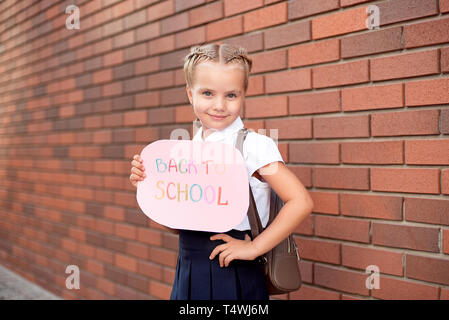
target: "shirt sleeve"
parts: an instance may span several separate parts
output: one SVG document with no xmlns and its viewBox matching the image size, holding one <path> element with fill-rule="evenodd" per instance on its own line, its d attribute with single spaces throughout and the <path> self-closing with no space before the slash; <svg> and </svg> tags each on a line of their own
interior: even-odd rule
<svg viewBox="0 0 449 320">
<path fill-rule="evenodd" d="M 254 172 L 264 166 L 270 163 L 279 161 L 285 164 L 277 146 L 273 139 L 267 136 L 250 131 L 244 141 L 243 149 L 244 153 L 244 156 L 249 175 L 250 178 Z"/>
</svg>

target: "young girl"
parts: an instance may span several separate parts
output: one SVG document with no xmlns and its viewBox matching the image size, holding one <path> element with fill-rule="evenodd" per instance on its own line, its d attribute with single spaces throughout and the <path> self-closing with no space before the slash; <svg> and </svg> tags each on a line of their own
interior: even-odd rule
<svg viewBox="0 0 449 320">
<path fill-rule="evenodd" d="M 164 227 L 170 231 L 179 234 L 179 252 L 174 282 L 170 299 L 210 299 L 269 300 L 265 282 L 263 267 L 257 258 L 270 250 L 292 233 L 313 209 L 313 202 L 307 190 L 294 174 L 287 168 L 274 141 L 268 137 L 250 130 L 243 144 L 243 154 L 248 172 L 250 184 L 263 228 L 267 226 L 269 211 L 270 185 L 284 202 L 284 206 L 271 224 L 256 238 L 252 240 L 248 216 L 232 230 L 219 234 L 208 232 L 185 230 L 174 230 Z M 217 141 L 235 145 L 238 131 L 244 126 L 240 116 L 244 104 L 252 62 L 244 49 L 225 44 L 211 44 L 193 47 L 190 53 L 185 58 L 184 68 L 187 94 L 197 119 L 202 124 L 192 140 L 196 141 Z M 135 186 L 146 177 L 140 156 L 136 154 L 132 161 L 130 181 Z"/>
</svg>

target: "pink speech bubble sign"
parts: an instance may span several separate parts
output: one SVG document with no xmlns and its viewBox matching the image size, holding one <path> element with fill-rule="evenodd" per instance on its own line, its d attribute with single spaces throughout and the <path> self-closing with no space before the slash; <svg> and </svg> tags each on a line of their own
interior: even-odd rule
<svg viewBox="0 0 449 320">
<path fill-rule="evenodd" d="M 183 229 L 214 232 L 225 232 L 240 224 L 247 214 L 249 203 L 249 194 L 248 175 L 245 163 L 241 153 L 231 145 L 218 142 L 208 142 L 184 140 L 158 140 L 146 146 L 141 152 L 141 156 L 147 177 L 137 185 L 137 202 L 144 213 L 158 223 L 176 229 Z"/>
</svg>

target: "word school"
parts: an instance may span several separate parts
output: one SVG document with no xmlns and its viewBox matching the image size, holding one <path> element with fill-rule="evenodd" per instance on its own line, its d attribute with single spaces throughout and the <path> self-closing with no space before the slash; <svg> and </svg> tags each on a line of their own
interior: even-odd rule
<svg viewBox="0 0 449 320">
<path fill-rule="evenodd" d="M 228 201 L 222 201 L 222 195 L 223 191 L 221 186 L 207 185 L 202 187 L 199 183 L 185 184 L 183 189 L 180 182 L 169 181 L 159 180 L 156 183 L 156 187 L 160 192 L 160 194 L 154 196 L 157 200 L 162 200 L 166 198 L 169 200 L 176 200 L 181 203 L 181 194 L 183 194 L 184 201 L 198 202 L 202 200 L 208 204 L 216 203 L 217 206 L 229 205 Z M 169 159 L 168 164 L 160 158 L 156 158 L 156 163 L 157 173 L 169 173 L 174 172 L 182 174 L 196 174 L 200 173 L 204 166 L 203 166 L 189 162 L 185 159 L 181 159 L 177 162 L 173 159 Z M 216 174 L 221 175 L 225 173 L 226 169 L 226 164 L 217 164 L 210 166 L 213 161 L 211 160 L 201 162 L 206 165 L 203 174 L 209 175 L 213 167 Z"/>
</svg>

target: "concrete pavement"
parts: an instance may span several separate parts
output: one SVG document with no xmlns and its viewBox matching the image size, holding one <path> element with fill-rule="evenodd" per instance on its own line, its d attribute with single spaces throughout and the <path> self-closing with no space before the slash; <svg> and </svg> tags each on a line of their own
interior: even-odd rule
<svg viewBox="0 0 449 320">
<path fill-rule="evenodd" d="M 61 298 L 56 296 L 37 285 L 1 265 L 0 266 L 0 300 L 61 300 Z"/>
</svg>

